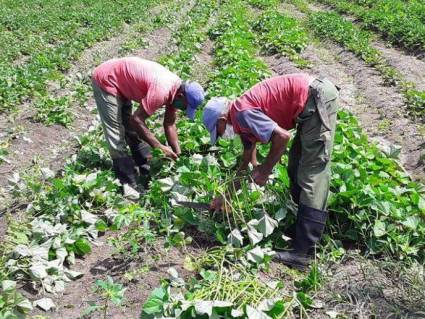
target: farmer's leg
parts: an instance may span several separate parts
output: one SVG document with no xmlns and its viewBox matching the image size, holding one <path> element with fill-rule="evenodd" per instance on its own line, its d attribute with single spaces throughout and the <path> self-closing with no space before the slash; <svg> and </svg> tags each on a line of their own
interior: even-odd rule
<svg viewBox="0 0 425 319">
<path fill-rule="evenodd" d="M 140 139 L 135 131 L 131 127 L 129 121 L 132 114 L 132 106 L 131 101 L 126 101 L 123 106 L 123 112 L 122 110 L 123 117 L 123 121 L 125 129 L 125 137 L 126 141 L 130 148 L 133 158 L 135 162 L 142 174 L 148 172 L 148 162 L 151 158 L 151 147 L 144 141 Z"/>
<path fill-rule="evenodd" d="M 301 143 L 301 158 L 299 163 L 297 180 L 301 190 L 297 217 L 296 230 L 296 237 L 294 241 L 294 250 L 289 252 L 278 253 L 275 258 L 288 265 L 303 269 L 309 265 L 309 253 L 320 239 L 323 232 L 327 217 L 326 204 L 329 191 L 330 171 L 330 160 L 336 123 L 337 101 L 338 92 L 333 84 L 326 80 L 315 80 L 312 85 L 315 98 L 315 109 L 298 127 Z"/>
<path fill-rule="evenodd" d="M 134 172 L 134 163 L 128 155 L 125 138 L 125 131 L 122 119 L 122 113 L 123 101 L 121 98 L 111 95 L 104 91 L 93 81 L 92 84 L 96 103 L 105 137 L 113 163 L 113 168 L 117 176 L 122 184 L 129 184 L 134 187 L 136 183 Z"/>
<path fill-rule="evenodd" d="M 302 205 L 323 211 L 327 209 L 327 200 L 329 192 L 331 156 L 335 131 L 338 105 L 337 100 L 338 92 L 334 85 L 325 79 L 315 81 L 317 93 L 316 98 L 316 110 L 309 119 L 303 123 L 300 129 L 300 134 L 302 153 L 298 172 L 297 181 L 301 188 L 300 201 Z"/>
</svg>

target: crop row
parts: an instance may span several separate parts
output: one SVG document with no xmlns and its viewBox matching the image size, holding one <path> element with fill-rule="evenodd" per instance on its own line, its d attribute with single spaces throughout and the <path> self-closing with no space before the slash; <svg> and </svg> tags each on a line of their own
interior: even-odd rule
<svg viewBox="0 0 425 319">
<path fill-rule="evenodd" d="M 208 251 L 204 254 L 187 260 L 186 267 L 199 274 L 186 283 L 173 271 L 170 281 L 163 282 L 162 286 L 154 290 L 143 307 L 142 318 L 148 318 L 165 316 L 174 318 L 178 314 L 187 318 L 197 318 L 202 315 L 209 318 L 219 315 L 225 318 L 236 316 L 247 318 L 268 314 L 274 317 L 283 316 L 298 308 L 301 313 L 311 300 L 301 291 L 287 297 L 282 297 L 281 286 L 264 282 L 255 275 L 255 269 L 270 261 L 270 250 L 257 244 L 264 238 L 268 237 L 276 227 L 275 212 L 279 211 L 279 206 L 264 198 L 273 194 L 273 188 L 268 191 L 254 188 L 250 192 L 246 188 L 233 199 L 231 212 L 212 216 L 176 206 L 176 201 L 209 202 L 214 194 L 226 194 L 229 179 L 233 176 L 233 168 L 241 148 L 240 141 L 220 141 L 220 151 L 215 158 L 205 147 L 209 136 L 199 120 L 194 123 L 180 122 L 179 126 L 184 150 L 190 149 L 191 156 L 182 157 L 175 163 L 162 165 L 151 184 L 150 192 L 145 197 L 150 211 L 162 210 L 182 235 L 187 227 L 196 226 L 200 232 L 207 234 L 223 245 L 230 244 L 235 248 L 222 246 Z M 257 58 L 258 48 L 252 45 L 254 36 L 251 26 L 253 19 L 243 1 L 229 0 L 220 9 L 219 24 L 210 30 L 210 36 L 214 41 L 214 66 L 208 85 L 209 96 L 237 96 L 254 84 L 268 75 L 267 66 Z M 170 291 L 170 287 L 177 287 L 177 291 L 186 297 L 177 299 L 175 294 Z M 258 217 L 259 229 L 249 226 L 249 230 L 242 230 L 255 222 Z"/>
<path fill-rule="evenodd" d="M 246 185 L 242 192 L 231 199 L 231 213 L 211 217 L 176 206 L 176 201 L 209 202 L 213 193 L 227 196 L 228 181 L 232 176 L 232 168 L 241 149 L 239 141 L 221 141 L 217 158 L 208 153 L 201 155 L 204 144 L 209 140 L 199 123 L 181 122 L 179 126 L 184 145 L 193 155 L 188 158 L 181 158 L 175 163 L 160 166 L 146 199 L 149 211 L 162 210 L 164 215 L 180 231 L 174 230 L 173 237 L 184 244 L 184 230 L 187 225 L 195 226 L 204 233 L 210 234 L 223 244 L 228 243 L 235 247 L 231 252 L 221 249 L 221 259 L 213 257 L 218 251 L 207 252 L 206 257 L 197 258 L 188 264 L 200 273 L 200 278 L 180 287 L 186 294 L 186 299 L 175 299 L 169 290 L 182 280 L 174 272 L 169 281 L 153 291 L 144 308 L 144 316 L 165 314 L 172 316 L 181 311 L 190 318 L 204 314 L 229 316 L 232 309 L 242 316 L 246 310 L 256 314 L 259 309 L 271 315 L 279 314 L 278 305 L 288 306 L 288 300 L 281 300 L 264 308 L 252 300 L 249 287 L 257 284 L 266 297 L 274 291 L 262 290 L 261 283 L 252 283 L 248 274 L 238 269 L 237 273 L 247 280 L 246 295 L 240 295 L 236 301 L 231 292 L 238 283 L 226 281 L 226 272 L 234 272 L 232 266 L 222 267 L 223 263 L 231 265 L 241 263 L 245 269 L 252 269 L 271 259 L 266 248 L 272 241 L 275 246 L 283 244 L 276 223 L 281 222 L 281 229 L 287 227 L 293 218 L 287 194 L 288 179 L 285 167 L 279 166 L 275 169 L 273 182 L 263 189 Z M 422 217 L 425 211 L 424 192 L 420 185 L 412 182 L 395 161 L 370 144 L 353 115 L 345 111 L 340 111 L 338 129 L 336 134 L 330 204 L 331 219 L 329 232 L 334 240 L 347 240 L 355 242 L 372 254 L 385 255 L 423 260 L 425 227 Z M 245 80 L 249 76 L 254 83 L 268 73 L 263 63 L 255 58 L 256 48 L 243 40 L 254 37 L 246 22 L 248 18 L 237 1 L 231 1 L 227 4 L 237 6 L 240 10 L 225 6 L 226 20 L 210 31 L 210 35 L 215 41 L 214 69 L 209 85 L 210 96 L 218 95 L 233 96 L 240 94 L 253 84 Z M 301 307 L 308 306 L 309 297 L 299 290 L 295 304 Z M 262 156 L 267 149 L 263 147 L 259 150 Z M 209 259 L 205 264 L 203 258 Z"/>
<path fill-rule="evenodd" d="M 423 259 L 424 237 L 425 226 L 422 217 L 425 209 L 424 192 L 420 184 L 411 181 L 394 159 L 378 150 L 376 146 L 370 144 L 353 115 L 341 109 L 339 116 L 339 125 L 336 133 L 333 169 L 332 195 L 330 199 L 330 210 L 334 212 L 330 226 L 335 238 L 345 240 L 354 240 L 370 252 L 378 255 L 387 254 L 403 258 L 414 258 Z M 217 69 L 213 72 L 209 87 L 210 95 L 236 96 L 269 73 L 262 63 L 254 58 L 256 49 L 243 40 L 252 38 L 253 34 L 237 28 L 230 34 L 222 31 L 223 24 L 209 32 L 216 41 L 215 58 Z M 180 170 L 181 176 L 174 177 L 182 180 L 184 186 L 199 187 L 197 200 L 207 201 L 212 198 L 206 190 L 219 192 L 220 184 L 225 182 L 229 174 L 229 167 L 235 162 L 240 145 L 235 142 L 222 141 L 218 160 L 224 172 L 218 174 L 211 163 L 206 175 L 190 165 Z M 207 138 L 197 126 L 193 125 L 187 130 L 181 130 L 185 133 L 183 141 L 192 147 L 192 152 L 196 152 L 196 148 L 203 144 Z M 278 189 L 278 198 L 286 198 L 287 177 L 283 166 L 277 166 L 276 171 L 276 184 L 268 187 Z M 159 183 L 152 182 L 152 194 L 162 207 L 166 204 L 162 201 L 169 197 Z M 247 205 L 255 205 L 255 201 L 241 201 L 245 205 L 237 216 L 243 215 L 250 209 Z M 223 44 L 226 39 L 233 44 L 228 47 Z M 165 183 L 172 184 L 176 181 L 172 178 Z M 193 222 L 196 217 L 186 217 Z M 232 222 L 228 227 L 240 224 Z M 242 40 L 236 35 L 243 35 Z M 219 238 L 227 238 L 220 234 Z M 251 73 L 255 66 L 256 72 Z M 251 82 L 244 80 L 249 77 Z M 237 25 L 243 25 L 239 20 Z"/>
<path fill-rule="evenodd" d="M 148 213 L 141 212 L 139 206 L 128 202 L 119 195 L 119 186 L 110 171 L 109 153 L 105 144 L 100 126 L 96 124 L 90 128 L 89 132 L 79 137 L 80 148 L 78 154 L 72 157 L 63 169 L 62 175 L 55 178 L 50 170 L 45 167 L 22 178 L 16 174 L 11 181 L 10 192 L 17 198 L 24 198 L 31 201 L 25 216 L 21 219 L 8 219 L 8 228 L 0 258 L 0 280 L 5 287 L 0 294 L 1 316 L 11 315 L 13 319 L 31 310 L 31 304 L 16 291 L 16 282 L 30 280 L 37 290 L 59 294 L 64 290 L 66 281 L 78 278 L 84 274 L 70 270 L 70 266 L 75 262 L 75 258 L 91 252 L 91 246 L 99 232 L 103 232 L 110 228 L 117 230 L 135 220 L 147 220 Z M 178 11 L 176 6 L 169 12 L 170 6 L 162 11 L 160 19 L 148 16 L 149 12 L 145 12 L 145 19 L 151 23 L 149 28 L 159 27 L 175 17 Z M 83 83 L 85 93 L 89 88 L 88 84 Z"/>
<path fill-rule="evenodd" d="M 139 14 L 141 6 L 146 9 L 157 2 L 148 0 L 140 0 L 138 1 L 111 1 L 107 3 L 100 1 L 91 2 L 88 8 L 81 10 L 80 6 L 84 7 L 83 2 L 78 6 L 63 7 L 57 3 L 57 13 L 52 15 L 51 24 L 44 25 L 43 19 L 45 15 L 40 13 L 36 4 L 30 14 L 37 14 L 40 18 L 35 20 L 40 22 L 46 30 L 28 37 L 28 39 L 41 39 L 59 29 L 62 33 L 61 27 L 68 24 L 63 22 L 64 19 L 76 28 L 62 34 L 57 43 L 43 42 L 39 45 L 34 45 L 35 51 L 23 51 L 28 58 L 21 63 L 16 64 L 6 59 L 0 61 L 0 112 L 9 112 L 24 102 L 36 97 L 46 98 L 49 80 L 59 82 L 63 78 L 63 74 L 80 55 L 85 49 L 100 41 L 104 40 L 119 33 L 123 28 L 125 22 L 134 24 L 143 21 L 144 15 Z M 32 21 L 24 14 L 4 16 L 6 31 L 1 34 L 18 37 L 18 43 L 6 42 L 5 51 L 10 47 L 20 47 L 20 41 L 27 38 L 24 33 L 22 39 L 20 32 L 21 28 L 32 30 Z M 17 28 L 15 35 L 13 28 Z M 34 27 L 37 31 L 37 22 Z M 23 3 L 23 8 L 27 7 Z M 108 15 L 108 19 L 103 18 Z M 22 27 L 14 27 L 18 25 Z"/>
<path fill-rule="evenodd" d="M 287 56 L 291 61 L 295 62 L 298 66 L 303 67 L 309 63 L 300 57 L 299 53 L 307 46 L 308 40 L 307 32 L 301 26 L 296 19 L 282 15 L 273 8 L 268 10 L 259 16 L 254 23 L 253 28 L 258 34 L 258 41 L 264 53 L 270 54 L 274 54 L 278 53 Z"/>
<path fill-rule="evenodd" d="M 192 74 L 193 67 L 197 64 L 194 54 L 200 51 L 207 37 L 206 33 L 206 29 L 213 13 L 217 10 L 218 5 L 217 1 L 203 2 L 202 1 L 198 3 L 196 8 L 190 12 L 183 24 L 176 33 L 174 37 L 174 41 L 178 47 L 178 52 L 173 52 L 161 58 L 159 62 L 160 63 L 179 75 L 182 79 L 188 79 Z"/>
<path fill-rule="evenodd" d="M 369 32 L 362 30 L 336 13 L 332 12 L 310 12 L 308 19 L 308 24 L 313 33 L 322 39 L 330 40 L 336 42 L 355 54 L 368 64 L 376 68 L 388 83 L 393 84 L 398 84 L 404 96 L 408 109 L 413 116 L 423 119 L 425 115 L 425 92 L 417 90 L 414 83 L 406 81 L 402 75 L 394 68 L 388 64 L 382 56 L 380 52 L 371 45 L 370 40 L 371 36 Z"/>
<path fill-rule="evenodd" d="M 362 131 L 355 117 L 347 111 L 340 110 L 333 155 L 331 194 L 329 201 L 331 221 L 329 225 L 334 239 L 351 240 L 367 247 L 370 253 L 395 255 L 399 258 L 416 258 L 423 260 L 425 225 L 423 218 L 425 210 L 424 188 L 419 184 L 412 182 L 396 161 L 391 158 L 393 154 L 384 154 L 374 145 L 369 143 L 367 137 Z M 360 30 L 334 13 L 322 12 L 310 12 L 304 1 L 297 4 L 304 5 L 304 10 L 308 15 L 308 26 L 320 37 L 338 42 L 375 67 L 390 81 L 396 81 L 402 86 L 407 102 L 412 110 L 423 116 L 425 107 L 423 97 L 424 92 L 419 92 L 412 89 L 413 84 L 407 83 L 398 72 L 386 64 L 377 50 L 371 47 L 368 33 Z M 278 167 L 279 176 L 285 176 L 284 168 Z"/>
<path fill-rule="evenodd" d="M 371 254 L 390 254 L 402 259 L 407 258 L 416 258 L 423 260 L 425 225 L 423 218 L 425 211 L 425 202 L 423 186 L 410 180 L 396 161 L 392 158 L 394 154 L 384 154 L 375 145 L 370 144 L 354 116 L 346 111 L 340 109 L 333 156 L 331 194 L 329 202 L 331 221 L 329 225 L 334 239 L 351 240 L 366 246 Z M 304 1 L 298 1 L 297 5 L 306 13 L 310 29 L 323 39 L 336 41 L 382 72 L 388 81 L 395 81 L 401 84 L 408 103 L 413 110 L 423 116 L 424 105 L 423 92 L 417 92 L 392 68 L 385 63 L 377 50 L 370 46 L 368 33 L 357 28 L 333 12 L 311 12 Z M 409 100 L 414 96 L 415 101 Z"/>
<path fill-rule="evenodd" d="M 170 294 L 170 285 L 182 288 L 179 276 L 172 272 L 172 282 L 154 291 L 144 308 L 145 315 L 161 313 L 166 309 L 172 311 L 184 310 L 189 318 L 201 315 L 225 314 L 236 316 L 269 314 L 283 316 L 294 308 L 302 310 L 312 302 L 304 292 L 310 288 L 301 283 L 303 289 L 290 297 L 274 299 L 280 287 L 272 283 L 262 283 L 250 271 L 270 260 L 269 244 L 279 242 L 280 234 L 276 224 L 286 227 L 293 218 L 287 197 L 288 178 L 284 166 L 278 166 L 274 173 L 275 178 L 265 189 L 246 184 L 233 202 L 232 214 L 204 215 L 175 205 L 177 200 L 210 201 L 214 194 L 225 194 L 241 145 L 239 141 L 221 141 L 217 158 L 206 147 L 209 136 L 197 117 L 198 121 L 191 123 L 184 121 L 177 123 L 185 154 L 176 163 L 170 163 L 155 152 L 152 167 L 154 175 L 150 190 L 138 204 L 128 204 L 117 194 L 118 186 L 112 179 L 107 151 L 99 128 L 82 137 L 80 153 L 66 167 L 62 177 L 50 179 L 46 189 L 38 183 L 29 184 L 35 197 L 30 209 L 28 223 L 11 223 L 5 253 L 0 261 L 0 274 L 3 278 L 29 278 L 46 288 L 61 291 L 64 278 L 81 276 L 65 267 L 57 267 L 57 259 L 72 263 L 74 257 L 90 252 L 90 242 L 98 232 L 134 224 L 131 230 L 112 243 L 118 248 L 135 253 L 144 245 L 150 246 L 158 234 L 166 235 L 166 246 L 184 246 L 191 240 L 183 232 L 189 224 L 195 226 L 203 232 L 210 234 L 219 242 L 233 244 L 234 248 L 211 251 L 190 265 L 199 273 L 198 280 L 188 284 L 184 290 L 186 299 L 174 300 Z M 341 110 L 334 154 L 332 194 L 330 201 L 333 214 L 330 226 L 337 239 L 354 239 L 367 246 L 372 254 L 388 252 L 396 256 L 423 259 L 425 228 L 421 219 L 424 209 L 423 190 L 402 173 L 396 163 L 370 145 L 352 115 Z M 215 40 L 213 69 L 207 89 L 210 95 L 237 96 L 269 74 L 266 64 L 256 58 L 258 51 L 254 45 L 255 35 L 250 29 L 252 21 L 244 1 L 230 0 L 220 7 L 220 23 L 209 31 L 210 37 Z M 195 8 L 202 7 L 209 11 L 208 2 L 199 0 Z M 22 184 L 17 179 L 15 191 L 24 191 Z M 262 147 L 259 152 L 263 155 L 267 148 Z M 45 261 L 35 258 L 37 256 L 47 257 Z M 199 12 L 199 17 L 204 20 L 203 12 Z M 199 25 L 193 20 L 192 28 Z M 236 274 L 243 277 L 236 281 Z"/>
<path fill-rule="evenodd" d="M 421 1 L 384 0 L 372 1 L 358 1 L 336 0 L 317 0 L 317 1 L 331 6 L 342 12 L 353 14 L 357 18 L 361 20 L 363 25 L 372 30 L 377 30 L 393 43 L 415 52 L 425 52 L 425 4 Z"/>
</svg>

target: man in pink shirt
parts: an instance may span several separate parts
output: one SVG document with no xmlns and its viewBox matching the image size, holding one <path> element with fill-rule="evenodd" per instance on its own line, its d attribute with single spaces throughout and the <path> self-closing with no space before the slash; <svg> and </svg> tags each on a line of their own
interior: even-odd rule
<svg viewBox="0 0 425 319">
<path fill-rule="evenodd" d="M 95 69 L 92 76 L 94 95 L 101 120 L 105 136 L 113 162 L 113 169 L 123 185 L 128 184 L 133 188 L 137 188 L 135 166 L 137 165 L 141 174 L 148 174 L 148 161 L 150 157 L 150 148 L 158 148 L 167 156 L 175 160 L 181 153 L 176 128 L 176 109 L 184 110 L 189 118 L 193 119 L 197 109 L 204 99 L 204 92 L 201 86 L 196 82 L 182 81 L 178 76 L 156 62 L 150 61 L 137 57 L 127 57 L 106 61 Z M 146 125 L 146 119 L 161 107 L 165 107 L 165 112 L 163 124 L 168 145 L 162 145 Z M 132 100 L 140 104 L 136 111 L 132 113 Z M 133 158 L 128 156 L 127 145 L 129 146 Z"/>
<path fill-rule="evenodd" d="M 239 171 L 246 171 L 250 162 L 254 167 L 252 177 L 257 184 L 264 185 L 275 166 L 285 151 L 292 134 L 287 130 L 296 128 L 296 134 L 289 152 L 288 173 L 291 182 L 290 189 L 292 198 L 298 206 L 298 211 L 292 250 L 277 253 L 275 258 L 283 263 L 304 270 L 308 265 L 316 243 L 320 240 L 328 215 L 326 211 L 330 177 L 330 160 L 336 124 L 338 89 L 326 79 L 316 79 L 306 74 L 289 74 L 289 75 L 273 77 L 257 84 L 234 101 L 229 101 L 224 98 L 215 98 L 208 102 L 203 112 L 203 121 L 211 135 L 211 142 L 215 143 L 218 137 L 232 137 L 232 130 L 241 137 L 244 148 Z M 256 164 L 256 142 L 271 143 L 269 154 L 261 165 Z M 224 202 L 220 197 L 211 203 L 211 209 L 221 210 Z"/>
</svg>

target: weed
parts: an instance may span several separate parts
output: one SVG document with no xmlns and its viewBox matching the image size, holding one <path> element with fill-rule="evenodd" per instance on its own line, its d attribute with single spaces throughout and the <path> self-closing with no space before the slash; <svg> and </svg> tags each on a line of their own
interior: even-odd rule
<svg viewBox="0 0 425 319">
<path fill-rule="evenodd" d="M 111 303 L 117 306 L 121 306 L 124 301 L 124 294 L 126 289 L 121 284 L 115 283 L 112 278 L 108 276 L 107 280 L 96 280 L 95 285 L 94 292 L 100 295 L 100 305 L 95 302 L 90 303 L 90 306 L 84 311 L 83 316 L 85 317 L 97 312 L 101 313 L 103 318 L 106 319 L 109 307 Z"/>
</svg>

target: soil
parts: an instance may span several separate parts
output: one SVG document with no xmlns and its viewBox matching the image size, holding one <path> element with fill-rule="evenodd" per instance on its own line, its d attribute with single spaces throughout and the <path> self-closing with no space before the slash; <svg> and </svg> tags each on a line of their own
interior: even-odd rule
<svg viewBox="0 0 425 319">
<path fill-rule="evenodd" d="M 389 64 L 400 72 L 404 77 L 408 81 L 415 83 L 417 90 L 425 91 L 425 61 L 420 59 L 413 55 L 404 52 L 385 43 L 385 42 L 379 40 L 373 41 L 373 46 L 380 51 L 382 55 Z"/>
<path fill-rule="evenodd" d="M 386 60 L 388 64 L 395 68 L 408 81 L 415 83 L 417 89 L 422 91 L 425 90 L 425 61 L 412 53 L 406 51 L 392 46 L 383 40 L 378 35 L 374 35 L 376 39 L 372 43 L 373 47 L 380 51 L 382 57 Z M 330 7 L 322 4 L 309 4 L 309 8 L 315 11 L 329 11 L 334 10 Z M 346 19 L 351 21 L 356 25 L 357 18 L 347 14 L 342 14 Z"/>
<path fill-rule="evenodd" d="M 417 124 L 403 117 L 404 106 L 402 98 L 395 87 L 387 87 L 375 70 L 367 66 L 353 55 L 332 44 L 321 45 L 313 43 L 303 52 L 303 57 L 313 63 L 310 72 L 318 76 L 325 76 L 341 87 L 341 104 L 359 117 L 362 125 L 369 134 L 388 144 L 398 143 L 402 146 L 402 162 L 411 174 L 424 177 L 424 163 L 420 163 L 418 159 L 423 150 L 424 136 L 419 134 Z M 111 306 L 108 312 L 108 318 L 138 318 L 143 304 L 154 288 L 159 286 L 161 278 L 168 277 L 167 268 L 174 267 L 184 279 L 193 275 L 182 267 L 186 254 L 198 255 L 213 244 L 208 238 L 196 237 L 193 244 L 184 251 L 173 248 L 165 254 L 159 255 L 158 251 L 163 251 L 163 241 L 159 240 L 155 249 L 139 254 L 137 259 L 131 259 L 123 254 L 114 254 L 113 248 L 107 243 L 107 238 L 121 236 L 119 232 L 101 237 L 91 253 L 83 259 L 78 259 L 73 269 L 85 273 L 81 279 L 68 283 L 65 292 L 62 296 L 49 296 L 55 301 L 57 308 L 55 312 L 46 313 L 36 309 L 30 314 L 47 316 L 51 318 L 79 318 L 91 301 L 100 303 L 99 294 L 93 292 L 94 282 L 98 279 L 105 280 L 108 275 L 126 287 L 126 301 L 122 307 Z M 314 318 L 329 318 L 328 311 L 333 310 L 352 318 L 370 318 L 373 314 L 378 318 L 398 318 L 397 314 L 414 318 L 416 312 L 425 310 L 414 306 L 406 308 L 401 305 L 389 274 L 383 271 L 373 261 L 352 257 L 326 268 L 327 276 L 323 286 L 314 298 L 325 303 L 323 307 L 311 311 L 310 316 Z M 33 142 L 23 139 L 21 134 L 12 145 L 14 164 L 0 164 L 0 186 L 5 184 L 7 177 L 11 172 L 24 170 L 31 166 L 31 158 L 39 153 L 50 168 L 58 171 L 63 165 L 64 159 L 75 151 L 76 144 L 72 142 L 73 137 L 84 131 L 91 123 L 93 116 L 89 111 L 77 109 L 82 123 L 75 121 L 75 127 L 70 130 L 55 126 L 47 127 L 34 123 L 27 117 L 22 119 L 26 134 Z M 88 72 L 100 56 L 104 59 L 118 55 L 117 47 L 124 41 L 125 34 L 97 45 L 84 53 L 78 64 L 69 73 Z M 152 60 L 174 48 L 170 45 L 171 33 L 169 28 L 160 28 L 147 36 L 149 46 L 133 53 Z M 211 53 L 214 44 L 208 40 L 198 55 L 194 73 L 201 83 L 205 83 L 209 66 L 212 62 Z M 286 58 L 277 55 L 264 58 L 276 75 L 302 71 Z M 262 275 L 283 281 L 289 292 L 293 290 L 294 277 L 288 274 L 287 268 L 272 262 L 270 273 Z M 149 267 L 148 271 L 143 271 L 132 280 L 125 279 L 124 274 L 141 269 L 145 264 Z M 405 68 L 415 70 L 415 62 L 404 62 Z M 26 290 L 24 294 L 33 300 L 41 298 Z M 285 3 L 285 8 L 290 8 L 294 15 L 303 15 Z M 389 130 L 382 130 L 384 121 L 389 121 Z M 0 219 L 0 239 L 5 222 Z M 89 106 L 95 103 L 90 99 Z M 90 318 L 99 318 L 97 314 Z M 189 229 L 186 233 L 192 235 Z"/>
<path fill-rule="evenodd" d="M 84 312 L 93 302 L 99 305 L 103 304 L 99 293 L 94 292 L 94 283 L 98 280 L 106 280 L 109 275 L 117 283 L 122 283 L 125 288 L 125 302 L 121 307 L 110 305 L 107 318 L 139 318 L 142 306 L 154 288 L 160 287 L 160 279 L 169 277 L 167 270 L 171 267 L 175 268 L 180 276 L 184 279 L 190 278 L 191 273 L 183 268 L 185 256 L 189 254 L 195 256 L 204 250 L 190 246 L 183 251 L 172 247 L 168 252 L 164 252 L 163 240 L 158 240 L 154 248 L 138 255 L 134 260 L 122 254 L 114 254 L 113 248 L 107 243 L 107 239 L 103 237 L 98 242 L 98 246 L 85 258 L 77 260 L 76 264 L 72 269 L 84 273 L 83 277 L 66 285 L 65 293 L 61 296 L 46 295 L 45 297 L 52 298 L 56 305 L 56 310 L 48 312 L 49 318 L 67 318 L 72 319 L 81 318 Z M 31 315 L 46 315 L 46 312 L 36 308 Z M 123 275 L 137 272 L 139 269 L 140 273 L 131 278 L 126 279 Z M 27 292 L 25 297 L 35 300 L 41 298 Z M 93 313 L 88 318 L 103 318 L 99 313 Z M 115 233 L 112 237 L 118 237 L 121 233 Z M 148 269 L 142 270 L 144 265 Z"/>
<path fill-rule="evenodd" d="M 196 71 L 196 80 L 202 85 L 206 85 L 208 80 L 210 69 L 212 67 L 213 59 L 212 57 L 213 51 L 214 42 L 209 39 L 207 39 L 203 45 L 201 51 L 196 55 L 195 60 L 197 61 L 194 67 Z"/>
<path fill-rule="evenodd" d="M 424 318 L 425 311 L 425 307 L 419 296 L 409 293 L 405 288 L 406 285 L 412 285 L 403 277 L 399 276 L 398 271 L 394 271 L 394 268 L 403 268 L 396 263 L 392 263 L 391 267 L 387 267 L 385 262 L 368 259 L 352 252 L 347 254 L 341 262 L 335 263 L 333 262 L 323 267 L 322 272 L 324 275 L 323 285 L 317 293 L 314 298 L 321 301 L 323 307 L 313 310 L 311 318 L 329 318 L 328 311 L 333 311 L 348 318 Z"/>
<path fill-rule="evenodd" d="M 23 132 L 19 134 L 13 140 L 8 150 L 9 154 L 6 162 L 0 164 L 0 240 L 4 235 L 6 226 L 1 214 L 11 205 L 11 197 L 7 190 L 8 180 L 13 174 L 28 171 L 34 164 L 34 157 L 42 167 L 48 167 L 56 172 L 62 168 L 67 158 L 76 152 L 78 146 L 76 138 L 90 127 L 95 116 L 89 109 L 95 108 L 94 98 L 90 97 L 86 108 L 75 105 L 73 111 L 76 117 L 72 127 L 68 128 L 58 125 L 46 126 L 40 123 L 36 123 L 32 120 L 33 112 L 29 111 L 19 113 L 17 118 L 0 117 L 0 131 L 8 131 L 11 126 L 20 127 Z M 77 73 L 87 74 L 97 65 L 99 57 L 103 60 L 119 56 L 119 49 L 121 44 L 134 34 L 133 30 L 128 27 L 124 27 L 125 32 L 114 38 L 96 44 L 84 52 L 79 60 L 67 73 L 67 77 L 74 77 Z M 171 29 L 177 27 L 173 25 L 168 28 L 159 28 L 146 35 L 146 47 L 136 50 L 132 54 L 153 60 L 170 49 Z M 52 95 L 60 96 L 68 93 L 67 89 L 61 90 L 51 83 Z M 191 2 L 189 2 L 181 8 L 183 14 L 191 8 Z M 21 109 L 30 110 L 30 104 L 28 103 Z M 159 12 L 158 8 L 153 8 L 153 12 Z M 178 19 L 175 24 L 182 23 Z"/>
<path fill-rule="evenodd" d="M 325 42 L 317 43 L 312 42 L 300 56 L 311 62 L 311 70 L 302 70 L 286 58 L 278 55 L 265 57 L 264 58 L 275 74 L 282 74 L 306 71 L 317 76 L 325 76 L 340 87 L 341 106 L 349 110 L 359 118 L 361 125 L 372 141 L 376 142 L 378 146 L 384 150 L 391 146 L 401 146 L 400 162 L 413 179 L 425 181 L 425 163 L 423 159 L 425 152 L 425 135 L 423 131 L 423 125 L 415 122 L 407 116 L 407 110 L 402 96 L 397 87 L 387 85 L 377 71 L 373 68 L 368 66 L 353 54 L 332 43 Z M 294 16 L 301 15 L 295 8 L 287 5 L 282 9 L 288 14 L 295 12 Z M 412 69 L 416 65 L 410 65 Z"/>
<path fill-rule="evenodd" d="M 95 302 L 100 305 L 99 294 L 93 291 L 95 281 L 99 279 L 105 280 L 110 275 L 115 281 L 123 284 L 126 289 L 125 295 L 126 301 L 122 307 L 111 306 L 108 311 L 108 318 L 139 318 L 142 306 L 154 288 L 159 286 L 161 278 L 168 278 L 167 269 L 173 266 L 183 278 L 188 278 L 191 274 L 183 268 L 184 258 L 188 255 L 196 255 L 213 246 L 214 242 L 209 238 L 193 229 L 187 229 L 186 234 L 193 237 L 193 242 L 184 251 L 172 248 L 164 254 L 163 240 L 158 240 L 153 250 L 139 254 L 136 259 L 129 259 L 123 254 L 114 254 L 113 249 L 105 237 L 119 237 L 122 232 L 110 233 L 98 240 L 98 246 L 93 247 L 92 252 L 83 259 L 79 259 L 72 269 L 83 273 L 84 277 L 68 284 L 63 296 L 45 296 L 53 299 L 57 307 L 55 311 L 46 313 L 39 309 L 33 310 L 32 315 L 47 315 L 51 318 L 80 318 L 85 309 L 89 306 L 89 302 Z M 154 59 L 160 55 L 173 51 L 173 43 L 170 42 L 171 34 L 170 28 L 161 28 L 148 35 L 150 47 L 138 50 L 133 54 L 150 59 Z M 206 64 L 212 61 L 210 56 L 212 43 L 208 40 L 197 57 L 198 63 L 194 66 L 195 74 L 206 72 Z M 140 270 L 147 264 L 149 268 L 143 271 L 132 280 L 125 279 L 124 274 Z M 29 300 L 36 300 L 42 297 L 35 295 L 32 290 L 24 291 Z M 92 314 L 90 318 L 100 318 L 100 314 Z M 86 61 L 91 58 L 87 56 Z"/>
</svg>

